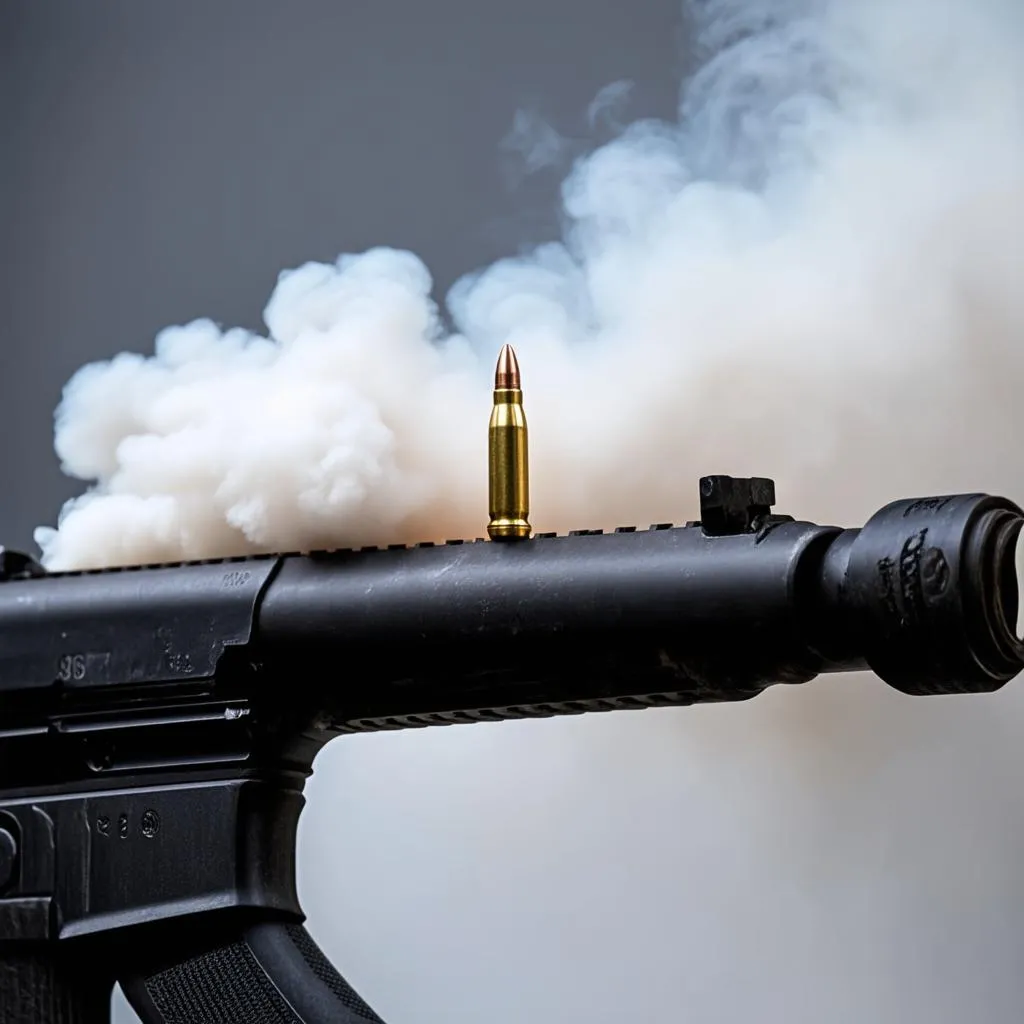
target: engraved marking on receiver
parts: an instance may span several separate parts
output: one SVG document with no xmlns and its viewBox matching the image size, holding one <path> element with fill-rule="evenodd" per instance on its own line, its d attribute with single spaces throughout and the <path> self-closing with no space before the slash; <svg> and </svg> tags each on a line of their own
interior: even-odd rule
<svg viewBox="0 0 1024 1024">
<path fill-rule="evenodd" d="M 124 839 L 128 838 L 129 832 L 129 817 L 127 813 L 121 813 L 118 818 L 118 834 L 120 838 Z"/>
<path fill-rule="evenodd" d="M 170 671 L 180 673 L 187 674 L 193 671 L 192 661 L 188 653 L 177 649 L 177 639 L 174 632 L 170 629 L 162 626 L 156 630 L 156 638 L 160 641 L 165 665 Z"/>
<path fill-rule="evenodd" d="M 229 588 L 243 586 L 250 581 L 252 577 L 252 573 L 247 570 L 234 570 L 223 574 L 222 581 L 222 587 Z"/>
<path fill-rule="evenodd" d="M 86 675 L 86 654 L 68 654 L 60 656 L 58 661 L 57 680 L 64 683 L 83 680 Z"/>
<path fill-rule="evenodd" d="M 146 838 L 154 838 L 158 832 L 160 827 L 160 819 L 156 811 L 148 808 L 142 815 L 140 827 L 141 834 Z"/>
<path fill-rule="evenodd" d="M 96 820 L 96 830 L 99 835 L 105 836 L 109 836 L 111 822 L 109 817 L 105 815 L 100 815 Z"/>
<path fill-rule="evenodd" d="M 110 670 L 111 652 L 76 652 L 58 656 L 56 680 L 65 684 L 73 684 L 85 681 L 98 682 L 107 678 Z"/>
</svg>

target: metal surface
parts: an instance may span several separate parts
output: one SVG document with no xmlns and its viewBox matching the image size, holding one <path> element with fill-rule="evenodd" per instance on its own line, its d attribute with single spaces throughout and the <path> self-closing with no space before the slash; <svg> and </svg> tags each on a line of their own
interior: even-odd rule
<svg viewBox="0 0 1024 1024">
<path fill-rule="evenodd" d="M 488 536 L 493 540 L 514 540 L 527 538 L 531 535 L 529 481 L 528 430 L 523 404 L 519 366 L 513 349 L 507 344 L 502 347 L 497 363 L 488 441 L 489 459 L 489 512 Z"/>
<path fill-rule="evenodd" d="M 212 677 L 225 648 L 248 643 L 255 606 L 277 563 L 275 558 L 253 558 L 221 562 L 191 564 L 180 572 L 163 566 L 62 574 L 25 574 L 0 584 L 0 693 L 35 688 L 91 689 L 132 683 L 145 684 Z"/>
<path fill-rule="evenodd" d="M 294 883 L 295 840 L 305 778 L 322 745 L 345 733 L 750 699 L 772 684 L 804 682 L 819 673 L 871 668 L 889 684 L 911 694 L 986 692 L 1000 688 L 1024 667 L 1024 646 L 1014 633 L 1018 601 L 1014 556 L 1024 512 L 1008 500 L 975 493 L 899 501 L 882 508 L 860 529 L 823 526 L 772 513 L 773 482 L 717 476 L 701 480 L 701 522 L 537 537 L 510 545 L 481 542 L 296 555 L 49 575 L 9 552 L 0 583 L 0 1020 L 49 1024 L 103 1020 L 96 1012 L 116 973 L 146 1024 L 184 1020 L 316 1022 L 376 1019 L 303 934 Z"/>
</svg>

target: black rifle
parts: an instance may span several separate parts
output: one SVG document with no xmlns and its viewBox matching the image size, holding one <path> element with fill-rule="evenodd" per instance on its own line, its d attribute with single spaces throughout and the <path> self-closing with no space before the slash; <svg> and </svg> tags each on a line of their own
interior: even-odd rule
<svg viewBox="0 0 1024 1024">
<path fill-rule="evenodd" d="M 6 551 L 0 561 L 0 1012 L 4 1024 L 106 1022 L 115 978 L 144 1021 L 159 1024 L 291 1024 L 380 1020 L 331 966 L 304 929 L 294 883 L 296 828 L 314 755 L 334 736 L 353 732 L 748 699 L 774 682 L 802 683 L 820 673 L 869 669 L 908 695 L 994 691 L 1024 668 L 1024 647 L 1017 638 L 1016 543 L 1024 512 L 1006 499 L 977 494 L 895 501 L 860 529 L 841 530 L 771 514 L 775 488 L 769 479 L 702 478 L 700 522 L 599 535 L 593 530 L 511 543 L 475 543 L 261 557 L 49 575 L 29 558 Z"/>
</svg>

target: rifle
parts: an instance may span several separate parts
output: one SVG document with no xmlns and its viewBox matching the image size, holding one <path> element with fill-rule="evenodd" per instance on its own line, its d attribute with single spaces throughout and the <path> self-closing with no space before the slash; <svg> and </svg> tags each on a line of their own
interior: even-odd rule
<svg viewBox="0 0 1024 1024">
<path fill-rule="evenodd" d="M 701 519 L 681 527 L 584 531 L 505 543 L 477 542 L 268 556 L 51 574 L 25 555 L 4 551 L 0 563 L 0 1017 L 6 1024 L 74 1024 L 107 1020 L 114 980 L 146 1024 L 308 1024 L 380 1021 L 307 935 L 295 888 L 295 832 L 314 755 L 334 737 L 355 732 L 749 699 L 773 683 L 801 684 L 824 672 L 873 671 L 892 687 L 911 695 L 994 692 L 1024 668 L 1024 647 L 1017 636 L 1016 544 L 1024 512 L 1007 499 L 977 493 L 895 501 L 857 530 L 823 526 L 772 513 L 775 486 L 769 479 L 716 476 L 700 480 Z"/>
</svg>

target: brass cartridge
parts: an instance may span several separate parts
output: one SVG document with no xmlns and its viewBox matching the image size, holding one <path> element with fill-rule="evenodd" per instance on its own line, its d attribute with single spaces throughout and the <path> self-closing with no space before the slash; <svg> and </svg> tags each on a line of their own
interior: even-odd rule
<svg viewBox="0 0 1024 1024">
<path fill-rule="evenodd" d="M 492 411 L 489 426 L 489 515 L 488 534 L 492 540 L 509 540 L 529 538 L 531 534 L 529 492 L 528 431 L 523 405 L 520 372 L 515 353 L 510 345 L 505 344 L 499 354 L 495 376 Z"/>
</svg>

